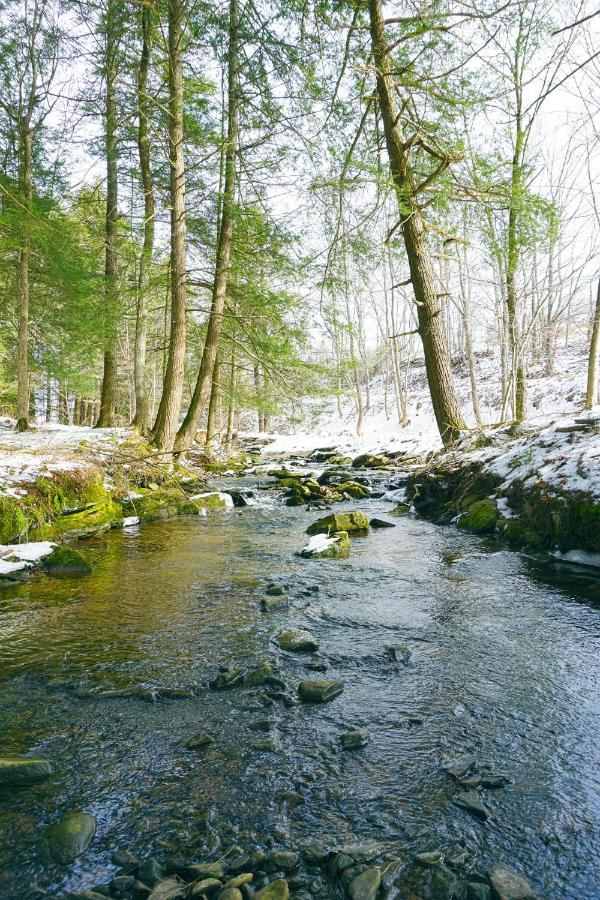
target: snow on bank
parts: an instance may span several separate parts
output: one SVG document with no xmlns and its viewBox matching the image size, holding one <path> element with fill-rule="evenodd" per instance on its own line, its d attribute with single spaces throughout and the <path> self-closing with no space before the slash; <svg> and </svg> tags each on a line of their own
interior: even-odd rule
<svg viewBox="0 0 600 900">
<path fill-rule="evenodd" d="M 4 575 L 8 575 L 26 568 L 30 568 L 42 559 L 52 553 L 56 545 L 51 542 L 31 542 L 17 545 L 0 545 L 0 576 Z"/>
<path fill-rule="evenodd" d="M 326 402 L 308 401 L 305 405 L 305 419 L 296 433 L 256 435 L 258 439 L 272 438 L 266 449 L 267 453 L 277 455 L 296 452 L 305 453 L 320 448 L 334 447 L 350 457 L 364 452 L 406 451 L 407 455 L 419 454 L 441 447 L 423 366 L 414 365 L 408 387 L 408 425 L 399 424 L 392 387 L 388 388 L 387 405 L 385 398 L 385 387 L 381 378 L 375 379 L 370 386 L 370 406 L 365 415 L 362 438 L 356 435 L 356 411 L 354 400 L 344 400 L 340 417 L 335 399 Z M 541 367 L 531 372 L 528 381 L 528 421 L 535 428 L 543 428 L 559 417 L 577 413 L 583 406 L 587 361 L 587 346 L 583 344 L 558 351 L 554 374 L 547 377 Z M 501 402 L 499 378 L 500 362 L 496 355 L 479 355 L 476 361 L 479 399 L 484 428 L 499 422 L 501 417 Z M 475 427 L 469 378 L 465 368 L 455 373 L 455 386 L 469 427 Z"/>
</svg>

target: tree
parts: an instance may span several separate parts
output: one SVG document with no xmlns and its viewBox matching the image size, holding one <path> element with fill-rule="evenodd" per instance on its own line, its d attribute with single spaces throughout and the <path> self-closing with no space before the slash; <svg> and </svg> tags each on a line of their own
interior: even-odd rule
<svg viewBox="0 0 600 900">
<path fill-rule="evenodd" d="M 173 449 L 179 418 L 183 390 L 187 335 L 186 311 L 187 293 L 186 222 L 184 144 L 184 103 L 182 62 L 184 33 L 184 12 L 181 0 L 169 0 L 168 11 L 169 120 L 170 202 L 171 206 L 170 229 L 171 324 L 168 355 L 162 395 L 153 432 L 154 441 L 158 448 L 168 452 Z"/>
</svg>

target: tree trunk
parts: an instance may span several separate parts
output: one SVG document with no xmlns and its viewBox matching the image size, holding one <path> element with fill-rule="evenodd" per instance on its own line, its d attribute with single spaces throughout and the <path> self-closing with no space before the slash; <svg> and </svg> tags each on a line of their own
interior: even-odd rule
<svg viewBox="0 0 600 900">
<path fill-rule="evenodd" d="M 51 380 L 50 375 L 48 372 L 46 375 L 46 383 L 45 406 L 45 420 L 48 424 L 51 420 L 52 403 L 51 390 Z"/>
<path fill-rule="evenodd" d="M 117 259 L 118 172 L 117 119 L 117 100 L 116 95 L 118 39 L 117 28 L 117 0 L 109 0 L 107 12 L 106 25 L 105 73 L 106 83 L 105 134 L 106 174 L 105 260 L 104 359 L 100 409 L 97 427 L 112 427 L 115 423 L 115 415 L 117 388 L 117 356 L 116 311 L 118 264 Z"/>
<path fill-rule="evenodd" d="M 436 421 L 443 443 L 448 444 L 457 438 L 461 430 L 465 427 L 457 395 L 454 388 L 440 300 L 436 287 L 435 274 L 422 213 L 418 203 L 408 152 L 402 139 L 393 73 L 388 70 L 388 51 L 380 0 L 369 0 L 370 26 L 373 54 L 377 71 L 377 90 L 383 123 L 391 173 L 395 188 L 417 310 L 419 332 L 423 347 L 427 377 Z"/>
<path fill-rule="evenodd" d="M 594 317 L 593 321 L 588 363 L 587 388 L 584 409 L 591 409 L 596 403 L 598 392 L 598 362 L 600 354 L 600 278 L 598 284 Z"/>
<path fill-rule="evenodd" d="M 139 263 L 138 293 L 134 361 L 135 413 L 132 422 L 143 434 L 149 426 L 149 409 L 145 378 L 146 372 L 148 297 L 151 267 L 154 245 L 155 221 L 155 204 L 153 180 L 150 159 L 148 76 L 153 36 L 152 7 L 144 4 L 141 11 L 142 48 L 138 72 L 138 151 L 144 196 L 144 241 Z"/>
<path fill-rule="evenodd" d="M 229 391 L 227 421 L 226 444 L 229 448 L 232 443 L 234 428 L 235 402 L 236 378 L 236 364 L 235 347 L 232 341 L 229 377 Z"/>
<path fill-rule="evenodd" d="M 183 147 L 183 77 L 182 66 L 183 10 L 181 0 L 169 0 L 169 129 L 170 163 L 171 233 L 170 272 L 171 296 L 171 328 L 163 391 L 154 428 L 154 441 L 161 450 L 170 452 L 173 448 L 179 420 L 184 380 L 187 333 L 186 322 L 187 282 L 185 185 L 185 169 Z"/>
<path fill-rule="evenodd" d="M 216 441 L 218 409 L 219 405 L 219 356 L 217 355 L 214 368 L 208 412 L 205 447 L 206 451 L 209 456 L 214 453 Z"/>
<path fill-rule="evenodd" d="M 29 397 L 30 391 L 29 372 L 29 271 L 31 252 L 31 239 L 29 231 L 30 224 L 27 212 L 31 205 L 33 193 L 32 182 L 32 134 L 28 121 L 20 123 L 19 136 L 19 184 L 25 215 L 23 219 L 23 232 L 19 254 L 17 277 L 18 328 L 17 343 L 17 431 L 26 431 L 29 426 Z"/>
<path fill-rule="evenodd" d="M 227 139 L 225 153 L 225 177 L 220 220 L 217 242 L 215 273 L 211 307 L 200 369 L 188 411 L 177 436 L 176 446 L 181 450 L 190 446 L 197 430 L 208 398 L 223 324 L 223 315 L 229 279 L 233 239 L 234 211 L 238 146 L 239 82 L 238 13 L 238 0 L 230 0 L 228 71 L 228 106 Z"/>
</svg>

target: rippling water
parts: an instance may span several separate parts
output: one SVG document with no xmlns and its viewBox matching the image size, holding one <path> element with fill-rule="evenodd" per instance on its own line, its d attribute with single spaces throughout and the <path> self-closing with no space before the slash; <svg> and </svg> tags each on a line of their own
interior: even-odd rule
<svg viewBox="0 0 600 900">
<path fill-rule="evenodd" d="M 56 773 L 44 783 L 0 795 L 0 897 L 23 898 L 38 885 L 51 894 L 104 881 L 113 870 L 109 856 L 118 846 L 157 854 L 181 847 L 201 855 L 234 842 L 297 848 L 311 842 L 382 841 L 393 850 L 410 883 L 410 854 L 416 851 L 467 848 L 470 870 L 483 871 L 500 860 L 524 872 L 540 895 L 550 898 L 597 897 L 600 860 L 600 587 L 593 578 L 502 550 L 463 533 L 411 518 L 396 520 L 398 527 L 355 540 L 350 560 L 310 562 L 295 557 L 314 512 L 253 507 L 196 518 L 174 519 L 130 531 L 116 531 L 85 544 L 95 574 L 79 580 L 45 578 L 0 591 L 0 754 L 36 753 L 51 759 Z M 327 675 L 344 680 L 344 694 L 326 706 L 261 707 L 255 690 L 208 691 L 207 684 L 222 660 L 274 656 L 292 693 L 306 672 L 307 658 L 282 654 L 271 639 L 283 626 L 309 627 L 331 665 Z M 459 789 L 441 769 L 440 760 L 469 751 L 515 780 L 506 790 L 482 792 L 493 816 L 483 824 L 449 802 Z M 68 869 L 44 866 L 39 850 L 42 828 L 73 808 L 89 810 L 98 820 L 97 838 L 83 857 Z M 138 686 L 193 688 L 192 699 L 93 699 L 89 691 Z M 291 607 L 266 614 L 258 607 L 267 581 L 290 583 Z M 364 750 L 341 753 L 338 735 L 349 726 L 367 727 L 373 740 Z M 249 744 L 267 719 L 279 746 L 275 753 L 257 753 Z M 198 730 L 210 731 L 217 743 L 203 755 L 185 750 L 181 742 Z M 385 648 L 402 645 L 411 651 L 407 664 L 394 662 Z M 289 810 L 282 793 L 299 792 L 306 802 Z M 380 515 L 387 506 L 371 500 L 362 507 Z M 407 724 L 408 715 L 423 717 L 423 724 Z"/>
</svg>

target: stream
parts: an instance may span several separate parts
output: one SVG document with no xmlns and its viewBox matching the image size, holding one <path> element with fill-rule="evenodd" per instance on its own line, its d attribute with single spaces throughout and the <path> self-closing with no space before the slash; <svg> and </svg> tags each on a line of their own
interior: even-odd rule
<svg viewBox="0 0 600 900">
<path fill-rule="evenodd" d="M 433 897 L 413 854 L 442 849 L 460 877 L 503 863 L 524 874 L 541 898 L 597 897 L 600 866 L 600 586 L 593 573 L 530 558 L 450 527 L 441 527 L 412 516 L 394 519 L 396 527 L 354 539 L 348 560 L 306 560 L 294 555 L 306 543 L 305 528 L 323 513 L 268 503 L 112 531 L 80 545 L 94 566 L 92 576 L 76 579 L 43 577 L 0 591 L 0 755 L 36 754 L 50 759 L 55 773 L 44 782 L 0 793 L 0 896 L 4 900 L 56 896 L 109 880 L 116 870 L 110 856 L 118 847 L 160 858 L 177 851 L 199 861 L 216 858 L 230 846 L 292 848 L 379 842 L 397 866 L 396 897 Z M 40 850 L 43 828 L 71 810 L 86 810 L 97 818 L 97 834 L 85 854 L 70 866 L 48 866 Z M 501 789 L 480 791 L 491 817 L 482 822 L 451 802 L 461 789 L 442 768 L 442 762 L 467 753 L 513 782 Z M 208 689 L 221 664 L 270 658 L 292 701 L 268 700 L 262 688 Z M 308 669 L 313 656 L 282 652 L 272 637 L 289 626 L 308 629 L 319 643 L 319 656 L 329 665 L 325 676 Z M 307 705 L 297 702 L 297 683 L 307 677 L 337 678 L 344 682 L 344 692 L 330 703 Z M 263 613 L 260 603 L 269 582 L 287 586 L 290 605 Z M 368 730 L 371 740 L 362 750 L 342 751 L 339 736 L 351 726 Z M 385 516 L 391 504 L 373 499 L 336 506 Z M 202 753 L 184 748 L 184 740 L 201 729 L 216 742 Z M 102 697 L 103 691 L 156 688 L 155 700 L 145 695 Z M 271 735 L 275 750 L 257 750 L 256 737 Z"/>
</svg>

